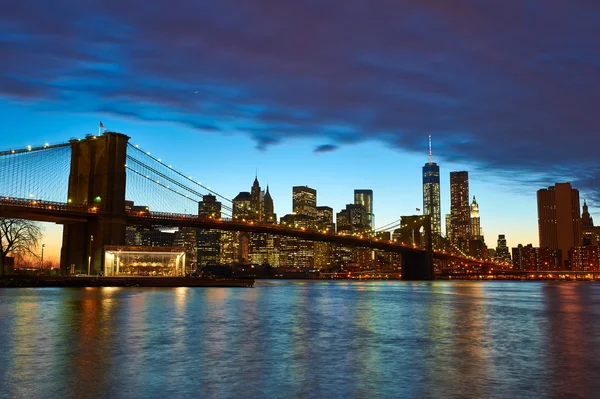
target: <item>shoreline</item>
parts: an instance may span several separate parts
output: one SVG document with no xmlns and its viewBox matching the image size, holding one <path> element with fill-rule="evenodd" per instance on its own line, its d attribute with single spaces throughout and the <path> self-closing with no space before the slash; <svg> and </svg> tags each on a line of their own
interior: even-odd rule
<svg viewBox="0 0 600 399">
<path fill-rule="evenodd" d="M 109 277 L 87 276 L 7 276 L 0 279 L 0 288 L 42 288 L 55 287 L 60 288 L 71 287 L 75 288 L 96 287 L 204 287 L 246 287 L 250 288 L 254 286 L 254 279 L 218 279 L 183 277 Z"/>
</svg>

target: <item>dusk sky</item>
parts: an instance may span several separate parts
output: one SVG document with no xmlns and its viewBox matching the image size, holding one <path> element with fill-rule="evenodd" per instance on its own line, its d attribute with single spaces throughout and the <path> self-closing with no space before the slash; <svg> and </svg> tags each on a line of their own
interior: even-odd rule
<svg viewBox="0 0 600 399">
<path fill-rule="evenodd" d="M 136 144 L 229 198 L 250 189 L 256 170 L 263 188 L 268 182 L 278 216 L 291 212 L 291 186 L 307 185 L 318 190 L 318 205 L 329 205 L 337 212 L 353 199 L 354 188 L 373 188 L 376 226 L 385 225 L 422 207 L 421 167 L 428 160 L 427 137 L 433 135 L 434 159 L 441 167 L 442 214 L 449 213 L 449 171 L 469 170 L 471 196 L 477 196 L 487 245 L 494 248 L 498 234 L 506 234 L 509 246 L 538 242 L 536 190 L 559 181 L 570 181 L 587 201 L 597 224 L 600 219 L 600 165 L 598 161 L 600 114 L 600 2 L 593 0 L 450 1 L 446 0 L 294 1 L 173 0 L 166 2 L 115 0 L 48 1 L 20 0 L 4 2 L 0 16 L 0 83 L 1 149 L 59 142 L 97 132 L 99 120 L 110 130 L 125 133 Z M 49 249 L 57 252 L 60 245 L 55 228 L 47 227 Z"/>
</svg>

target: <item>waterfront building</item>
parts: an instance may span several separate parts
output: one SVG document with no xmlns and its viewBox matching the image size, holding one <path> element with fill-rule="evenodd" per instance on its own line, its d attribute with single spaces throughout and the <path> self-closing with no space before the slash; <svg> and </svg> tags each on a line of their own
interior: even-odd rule
<svg viewBox="0 0 600 399">
<path fill-rule="evenodd" d="M 188 227 L 180 227 L 174 234 L 173 242 L 173 246 L 185 248 L 186 255 L 185 260 L 184 266 L 186 273 L 190 273 L 196 270 L 197 256 L 197 240 L 196 229 Z"/>
<path fill-rule="evenodd" d="M 572 247 L 569 251 L 569 263 L 571 271 L 576 271 L 595 272 L 599 271 L 599 257 L 598 246 L 594 245 L 590 245 L 583 247 Z"/>
<path fill-rule="evenodd" d="M 368 228 L 372 230 L 373 228 L 374 217 L 373 210 L 373 191 L 369 189 L 354 189 L 354 204 L 359 205 L 364 207 L 366 213 L 367 221 Z"/>
<path fill-rule="evenodd" d="M 439 236 L 440 237 L 442 232 L 441 225 L 441 211 L 440 188 L 440 168 L 432 159 L 431 134 L 429 137 L 429 162 L 424 165 L 422 169 L 423 185 L 423 214 L 431 216 L 431 231 L 435 242 Z"/>
<path fill-rule="evenodd" d="M 571 187 L 571 183 L 558 183 L 545 189 L 537 190 L 538 222 L 540 247 L 545 247 L 560 250 L 562 259 L 569 260 L 568 252 L 570 248 L 581 246 L 582 242 L 579 191 Z"/>
<path fill-rule="evenodd" d="M 562 261 L 560 251 L 542 247 L 535 247 L 531 244 L 524 246 L 520 243 L 518 246 L 512 248 L 513 267 L 515 270 L 530 271 L 553 271 L 562 270 Z"/>
<path fill-rule="evenodd" d="M 451 237 L 453 244 L 457 245 L 462 250 L 466 252 L 468 249 L 468 242 L 471 236 L 471 211 L 469 201 L 469 180 L 467 171 L 460 171 L 456 172 L 450 172 L 450 186 L 451 214 Z"/>
</svg>

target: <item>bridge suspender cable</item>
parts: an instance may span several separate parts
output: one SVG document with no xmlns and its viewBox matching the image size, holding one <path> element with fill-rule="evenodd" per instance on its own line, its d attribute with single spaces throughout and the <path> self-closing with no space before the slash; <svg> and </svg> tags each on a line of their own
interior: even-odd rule
<svg viewBox="0 0 600 399">
<path fill-rule="evenodd" d="M 229 202 L 233 201 L 211 189 L 189 178 L 189 177 L 166 165 L 161 161 L 145 152 L 142 149 L 130 143 L 128 145 L 130 146 L 144 155 L 164 166 L 178 175 L 191 182 L 199 186 L 218 197 L 223 199 Z M 146 165 L 142 163 L 143 165 L 148 166 Z"/>
<path fill-rule="evenodd" d="M 195 190 L 188 187 L 166 175 L 149 166 L 141 161 L 132 157 L 128 155 L 127 159 L 135 163 L 159 176 L 165 180 L 170 182 L 179 187 L 189 192 L 198 197 L 202 197 L 203 194 Z M 139 175 L 152 181 L 156 184 L 168 189 L 173 192 L 191 200 L 194 201 L 194 199 L 188 197 L 184 194 L 179 193 L 177 190 L 174 190 L 169 187 L 151 179 L 150 178 L 128 166 L 125 166 L 130 170 Z M 225 210 L 232 211 L 228 206 L 222 205 Z"/>
</svg>

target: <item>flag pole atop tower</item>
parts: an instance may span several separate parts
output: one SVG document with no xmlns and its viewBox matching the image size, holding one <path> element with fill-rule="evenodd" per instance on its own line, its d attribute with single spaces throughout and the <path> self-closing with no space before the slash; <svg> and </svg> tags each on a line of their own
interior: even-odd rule
<svg viewBox="0 0 600 399">
<path fill-rule="evenodd" d="M 100 120 L 98 132 L 98 136 L 100 136 L 102 132 L 106 130 L 102 122 Z"/>
</svg>

